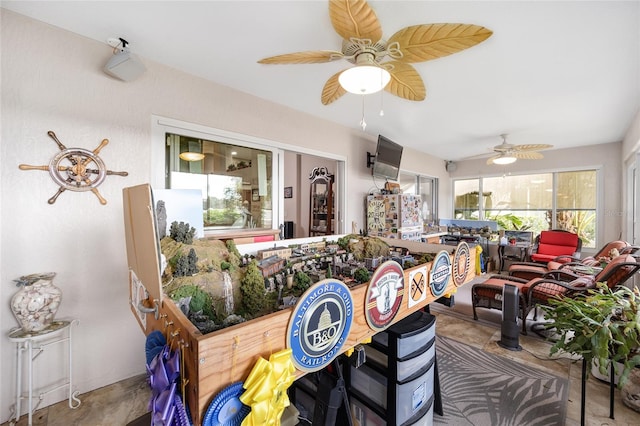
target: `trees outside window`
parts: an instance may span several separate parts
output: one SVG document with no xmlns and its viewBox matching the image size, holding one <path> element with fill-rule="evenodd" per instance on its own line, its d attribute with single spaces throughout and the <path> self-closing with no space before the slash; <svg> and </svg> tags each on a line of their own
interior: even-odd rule
<svg viewBox="0 0 640 426">
<path fill-rule="evenodd" d="M 505 176 L 458 180 L 454 181 L 454 218 L 463 219 L 491 220 L 497 222 L 503 230 L 527 230 L 538 234 L 541 230 L 554 229 L 562 229 L 579 234 L 585 248 L 596 248 L 597 188 L 597 170 L 583 170 L 577 171 Z"/>
<path fill-rule="evenodd" d="M 272 228 L 273 219 L 272 187 L 274 175 L 273 170 L 273 152 L 253 147 L 237 145 L 211 140 L 201 139 L 175 134 L 167 133 L 166 180 L 166 187 L 173 189 L 200 189 L 203 196 L 203 220 L 205 231 L 238 228 Z"/>
</svg>

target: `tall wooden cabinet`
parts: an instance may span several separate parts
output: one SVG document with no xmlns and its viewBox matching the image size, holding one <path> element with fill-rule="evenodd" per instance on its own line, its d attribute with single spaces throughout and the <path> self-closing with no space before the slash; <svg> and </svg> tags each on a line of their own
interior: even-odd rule
<svg viewBox="0 0 640 426">
<path fill-rule="evenodd" d="M 309 177 L 311 182 L 310 189 L 309 236 L 325 235 L 329 235 L 333 234 L 335 230 L 334 211 L 334 195 L 333 190 L 334 176 L 328 172 L 327 167 L 315 167 L 312 171 Z"/>
</svg>

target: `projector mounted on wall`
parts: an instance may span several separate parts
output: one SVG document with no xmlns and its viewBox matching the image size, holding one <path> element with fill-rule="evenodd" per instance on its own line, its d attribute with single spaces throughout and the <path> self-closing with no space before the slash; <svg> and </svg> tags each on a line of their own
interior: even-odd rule
<svg viewBox="0 0 640 426">
<path fill-rule="evenodd" d="M 130 52 L 126 46 L 128 42 L 122 38 L 116 39 L 109 39 L 108 44 L 114 47 L 114 55 L 112 56 L 104 67 L 104 72 L 107 74 L 119 79 L 127 82 L 132 81 L 140 77 L 147 69 L 137 56 Z"/>
</svg>

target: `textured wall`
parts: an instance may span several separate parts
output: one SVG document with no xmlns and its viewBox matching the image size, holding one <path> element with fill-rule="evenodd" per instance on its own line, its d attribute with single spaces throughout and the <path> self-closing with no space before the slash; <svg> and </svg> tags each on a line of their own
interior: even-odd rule
<svg viewBox="0 0 640 426">
<path fill-rule="evenodd" d="M 75 336 L 75 381 L 81 393 L 144 372 L 144 337 L 128 307 L 128 283 L 122 210 L 122 188 L 152 181 L 152 115 L 162 116 L 314 150 L 319 150 L 346 158 L 347 204 L 345 222 L 364 223 L 363 200 L 372 183 L 370 173 L 365 164 L 367 150 L 375 149 L 372 137 L 192 76 L 145 60 L 148 72 L 138 80 L 128 83 L 109 78 L 100 70 L 112 53 L 105 45 L 1 9 L 2 90 L 2 142 L 0 146 L 1 222 L 0 249 L 0 303 L 6 308 L 15 289 L 11 280 L 27 273 L 57 271 L 56 282 L 64 292 L 58 317 L 73 317 L 81 320 Z M 53 206 L 46 203 L 58 188 L 45 171 L 18 171 L 19 163 L 45 165 L 56 153 L 59 147 L 45 134 L 52 129 L 67 147 L 80 147 L 92 150 L 106 137 L 111 142 L 100 154 L 109 169 L 129 172 L 129 177 L 109 176 L 98 190 L 109 202 L 102 207 L 92 193 L 64 192 Z M 0 351 L 0 422 L 7 420 L 14 390 L 15 349 L 4 339 Z M 41 379 L 55 378 L 60 350 L 39 359 L 36 372 Z M 426 154 L 416 154 L 410 170 L 433 175 L 432 171 L 420 166 L 436 160 Z M 0 312 L 0 330 L 4 333 L 17 324 L 9 310 L 2 308 Z M 41 407 L 65 398 L 64 391 L 47 396 Z M 443 170 L 438 176 L 447 178 Z"/>
</svg>

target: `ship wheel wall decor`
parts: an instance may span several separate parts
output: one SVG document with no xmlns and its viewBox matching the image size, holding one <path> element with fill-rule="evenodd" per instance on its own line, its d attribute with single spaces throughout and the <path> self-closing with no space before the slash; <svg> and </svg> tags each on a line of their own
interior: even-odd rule
<svg viewBox="0 0 640 426">
<path fill-rule="evenodd" d="M 115 172 L 107 169 L 105 164 L 98 154 L 108 143 L 108 139 L 103 139 L 97 148 L 92 151 L 81 148 L 67 148 L 62 144 L 53 131 L 46 132 L 56 143 L 60 150 L 51 160 L 48 165 L 36 166 L 24 164 L 19 165 L 19 170 L 39 170 L 48 171 L 51 177 L 59 186 L 58 191 L 48 200 L 48 204 L 54 204 L 60 194 L 67 190 L 79 192 L 92 191 L 104 206 L 108 201 L 102 197 L 97 188 L 105 179 L 107 175 L 128 176 L 128 172 Z"/>
</svg>

